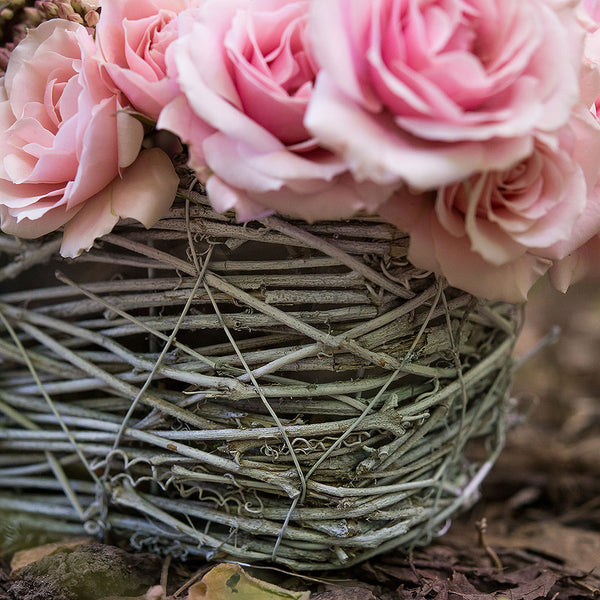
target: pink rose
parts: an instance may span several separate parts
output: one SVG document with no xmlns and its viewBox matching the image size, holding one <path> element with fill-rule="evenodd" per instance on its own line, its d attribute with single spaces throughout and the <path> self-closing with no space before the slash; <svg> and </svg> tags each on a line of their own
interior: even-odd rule
<svg viewBox="0 0 600 600">
<path fill-rule="evenodd" d="M 569 125 L 561 130 L 558 147 L 554 148 L 537 139 L 533 154 L 508 169 L 472 175 L 468 180 L 449 185 L 427 195 L 413 196 L 406 193 L 393 198 L 381 210 L 382 215 L 410 234 L 409 260 L 419 267 L 443 274 L 451 284 L 479 296 L 513 302 L 524 301 L 532 284 L 557 261 L 573 252 L 600 229 L 600 194 L 587 192 L 595 189 L 600 173 L 600 128 L 586 109 L 574 113 Z"/>
<path fill-rule="evenodd" d="M 64 255 L 73 256 L 90 247 L 96 237 L 106 232 L 106 222 L 90 220 L 88 212 L 102 199 L 109 209 L 114 201 L 115 215 L 136 217 L 148 226 L 156 221 L 171 204 L 176 188 L 176 177 L 169 159 L 159 149 L 138 156 L 144 130 L 139 122 L 122 111 L 124 105 L 104 82 L 96 59 L 93 39 L 84 27 L 72 22 L 57 19 L 44 23 L 29 33 L 13 52 L 0 91 L 0 218 L 3 231 L 22 237 L 39 237 L 67 223 L 61 251 Z M 165 185 L 158 187 L 150 177 L 147 184 L 140 181 L 137 164 L 156 169 L 155 176 L 164 178 Z M 120 199 L 111 198 L 112 181 L 123 176 L 117 187 L 124 193 Z M 148 202 L 140 207 L 138 194 Z"/>
<path fill-rule="evenodd" d="M 177 83 L 166 77 L 166 63 L 165 54 L 168 47 L 177 37 L 177 15 L 191 4 L 191 0 L 103 0 L 100 19 L 96 29 L 96 39 L 108 73 L 117 87 L 126 95 L 133 107 L 155 121 L 163 107 L 174 98 L 178 91 Z"/>
<path fill-rule="evenodd" d="M 417 189 L 432 189 L 464 178 L 475 172 L 506 169 L 532 152 L 536 132 L 553 133 L 566 123 L 577 97 L 582 32 L 572 2 L 553 5 L 546 0 L 434 0 L 426 2 L 415 0 L 313 0 L 309 28 L 316 58 L 321 67 L 305 120 L 306 126 L 322 144 L 345 156 L 357 178 L 369 178 L 381 183 L 404 182 Z"/>
<path fill-rule="evenodd" d="M 347 217 L 362 209 L 372 210 L 389 196 L 389 189 L 366 182 L 357 184 L 348 172 L 345 162 L 319 146 L 305 128 L 303 120 L 312 92 L 317 69 L 307 35 L 308 0 L 206 0 L 195 13 L 181 13 L 179 21 L 180 39 L 172 45 L 170 70 L 176 74 L 182 93 L 161 112 L 157 127 L 175 132 L 189 147 L 190 165 L 206 183 L 209 198 L 216 209 L 222 211 L 235 207 L 239 219 L 245 220 L 262 216 L 273 211 L 310 220 Z"/>
</svg>

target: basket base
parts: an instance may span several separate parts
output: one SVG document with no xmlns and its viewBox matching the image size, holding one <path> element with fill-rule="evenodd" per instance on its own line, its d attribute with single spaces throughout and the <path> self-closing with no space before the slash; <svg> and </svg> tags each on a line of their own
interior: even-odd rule
<svg viewBox="0 0 600 600">
<path fill-rule="evenodd" d="M 254 563 L 268 560 L 300 570 L 344 568 L 392 548 L 424 544 L 445 528 L 449 518 L 475 501 L 478 487 L 504 443 L 505 402 L 512 375 L 511 351 L 516 337 L 518 310 L 512 305 L 480 301 L 413 267 L 406 259 L 407 240 L 387 224 L 368 219 L 308 225 L 272 218 L 241 225 L 229 216 L 213 213 L 202 195 L 192 192 L 190 202 L 178 205 L 149 232 L 127 222 L 74 262 L 60 259 L 55 238 L 20 244 L 5 236 L 0 241 L 5 257 L 0 276 L 6 284 L 0 297 L 0 449 L 0 511 L 21 511 L 68 533 L 108 531 L 135 546 L 180 556 L 220 557 Z M 469 447 L 475 442 L 485 449 L 484 458 L 469 463 Z M 59 269 L 58 282 L 47 274 Z"/>
</svg>

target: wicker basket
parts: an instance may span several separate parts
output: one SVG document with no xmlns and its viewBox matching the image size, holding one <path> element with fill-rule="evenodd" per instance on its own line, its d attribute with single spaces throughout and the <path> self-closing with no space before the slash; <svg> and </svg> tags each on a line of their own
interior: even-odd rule
<svg viewBox="0 0 600 600">
<path fill-rule="evenodd" d="M 407 238 L 390 226 L 369 218 L 309 225 L 271 217 L 244 225 L 212 211 L 199 189 L 184 192 L 168 216 L 148 232 L 136 223 L 124 223 L 74 262 L 59 258 L 59 235 L 28 243 L 0 237 L 0 511 L 33 515 L 47 530 L 112 534 L 113 538 L 165 553 L 252 562 L 273 561 L 300 570 L 346 567 L 389 549 L 426 543 L 441 532 L 455 513 L 473 504 L 479 485 L 502 448 L 518 310 L 511 305 L 481 301 L 412 266 L 406 259 Z M 467 459 L 473 439 L 486 451 L 473 463 Z"/>
</svg>

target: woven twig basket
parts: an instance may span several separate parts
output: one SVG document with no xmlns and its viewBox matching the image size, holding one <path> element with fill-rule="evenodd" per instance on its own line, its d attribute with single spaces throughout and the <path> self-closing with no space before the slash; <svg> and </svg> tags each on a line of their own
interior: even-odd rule
<svg viewBox="0 0 600 600">
<path fill-rule="evenodd" d="M 76 261 L 59 259 L 59 236 L 26 243 L 4 235 L 0 242 L 0 439 L 0 510 L 31 514 L 49 530 L 74 533 L 110 531 L 115 539 L 161 552 L 250 562 L 273 561 L 301 570 L 345 567 L 392 548 L 423 544 L 442 531 L 452 516 L 476 500 L 478 486 L 498 455 L 504 439 L 505 409 L 518 312 L 513 305 L 483 302 L 406 262 L 407 238 L 392 227 L 371 218 L 308 225 L 272 217 L 245 224 L 213 211 L 199 190 L 184 193 L 169 215 L 148 232 L 136 223 L 124 223 Z M 477 439 L 485 451 L 475 463 L 467 460 L 470 442 Z"/>
</svg>

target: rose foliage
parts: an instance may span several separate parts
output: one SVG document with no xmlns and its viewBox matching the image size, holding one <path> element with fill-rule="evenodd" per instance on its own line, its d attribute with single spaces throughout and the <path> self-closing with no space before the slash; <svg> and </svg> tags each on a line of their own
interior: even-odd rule
<svg viewBox="0 0 600 600">
<path fill-rule="evenodd" d="M 168 156 L 148 140 L 160 129 L 177 135 L 187 150 L 188 165 L 206 187 L 211 204 L 219 211 L 234 209 L 241 221 L 273 214 L 313 221 L 370 214 L 410 234 L 409 260 L 417 267 L 441 274 L 453 285 L 485 298 L 520 302 L 543 273 L 562 291 L 597 261 L 600 226 L 600 4 L 595 0 L 211 0 L 103 0 L 96 31 L 56 19 L 35 28 L 13 53 L 0 89 L 0 211 L 2 230 L 23 237 L 38 237 L 63 226 L 63 255 L 74 256 L 91 246 L 95 238 L 111 230 L 120 217 L 134 217 L 149 227 L 166 212 L 175 195 L 177 178 Z"/>
</svg>

